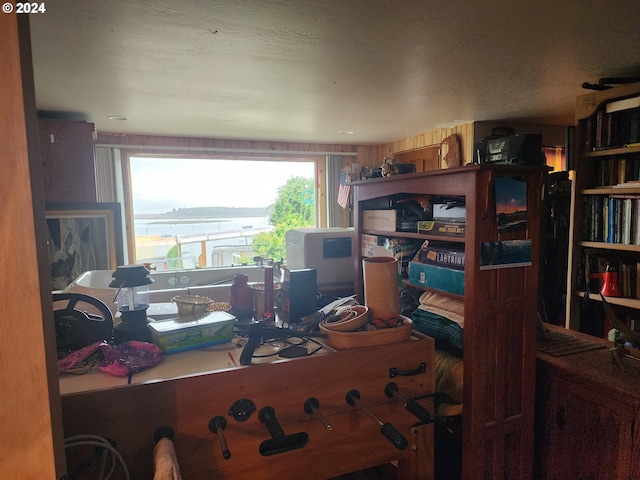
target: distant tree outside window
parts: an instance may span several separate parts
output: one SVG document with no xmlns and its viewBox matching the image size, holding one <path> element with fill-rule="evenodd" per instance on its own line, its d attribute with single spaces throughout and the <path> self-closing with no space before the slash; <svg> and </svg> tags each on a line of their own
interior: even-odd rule
<svg viewBox="0 0 640 480">
<path fill-rule="evenodd" d="M 257 234 L 253 241 L 254 252 L 258 255 L 277 261 L 286 257 L 285 235 L 288 230 L 307 227 L 313 227 L 315 222 L 314 211 L 314 182 L 312 178 L 295 177 L 288 180 L 286 184 L 278 189 L 278 195 L 273 207 L 273 211 L 268 222 L 275 227 L 274 231 Z"/>
</svg>

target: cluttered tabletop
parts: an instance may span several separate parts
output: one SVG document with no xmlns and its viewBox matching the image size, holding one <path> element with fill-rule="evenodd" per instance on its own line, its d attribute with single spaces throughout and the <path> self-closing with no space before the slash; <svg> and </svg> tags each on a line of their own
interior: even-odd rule
<svg viewBox="0 0 640 480">
<path fill-rule="evenodd" d="M 411 319 L 404 318 L 404 324 L 391 329 L 355 332 L 350 330 L 361 327 L 368 317 L 366 307 L 357 305 L 353 297 L 340 299 L 326 306 L 309 320 L 319 326 L 312 331 L 303 324 L 290 328 L 276 318 L 271 322 L 258 321 L 240 322 L 223 312 L 214 311 L 192 317 L 155 320 L 150 316 L 148 325 L 154 342 L 124 342 L 116 346 L 101 342 L 96 342 L 58 361 L 60 392 L 62 396 L 162 381 L 267 363 L 284 362 L 304 357 L 323 355 L 345 348 L 353 346 L 366 346 L 406 339 L 411 336 Z M 198 344 L 185 343 L 194 331 L 199 335 L 205 330 L 213 336 L 211 341 Z M 171 329 L 171 336 L 163 336 L 163 330 Z M 177 321 L 180 329 L 176 330 L 171 323 Z M 159 310 L 166 310 L 167 305 L 159 305 Z M 224 330 L 224 336 L 217 337 Z"/>
</svg>

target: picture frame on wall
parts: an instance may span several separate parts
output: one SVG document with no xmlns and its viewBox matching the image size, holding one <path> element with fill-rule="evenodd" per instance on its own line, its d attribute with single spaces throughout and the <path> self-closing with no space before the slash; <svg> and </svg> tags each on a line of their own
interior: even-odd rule
<svg viewBox="0 0 640 480">
<path fill-rule="evenodd" d="M 94 270 L 113 270 L 124 263 L 124 254 L 120 203 L 95 203 L 55 202 L 46 204 L 47 238 L 52 286 L 53 291 L 62 290 L 83 272 Z"/>
</svg>

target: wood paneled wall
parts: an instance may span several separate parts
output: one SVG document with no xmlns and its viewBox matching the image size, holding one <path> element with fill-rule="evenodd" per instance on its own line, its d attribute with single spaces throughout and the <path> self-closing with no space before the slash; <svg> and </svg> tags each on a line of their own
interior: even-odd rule
<svg viewBox="0 0 640 480">
<path fill-rule="evenodd" d="M 142 135 L 134 135 L 111 133 L 99 133 L 97 137 L 97 145 L 118 147 L 124 150 L 139 152 L 156 155 L 167 155 L 222 156 L 226 158 L 243 157 L 250 155 L 254 157 L 275 158 L 307 158 L 311 156 L 322 156 L 326 154 L 361 154 L 365 156 L 371 155 L 368 150 L 375 150 L 375 146 L 344 144 L 328 144 L 241 140 L 206 138 Z"/>
<path fill-rule="evenodd" d="M 435 145 L 440 145 L 445 138 L 453 134 L 457 134 L 460 138 L 463 155 L 463 164 L 469 163 L 473 159 L 474 137 L 474 123 L 465 123 L 459 125 L 430 131 L 413 136 L 404 138 L 396 141 L 378 146 L 377 150 L 378 164 L 380 164 L 385 156 L 387 156 Z"/>
<path fill-rule="evenodd" d="M 430 131 L 385 144 L 376 145 L 298 143 L 292 142 L 260 141 L 141 135 L 132 135 L 113 133 L 98 133 L 97 145 L 118 147 L 131 152 L 136 151 L 156 155 L 167 155 L 222 156 L 229 158 L 250 156 L 269 158 L 300 158 L 312 156 L 320 157 L 326 154 L 337 154 L 344 153 L 343 166 L 349 166 L 356 162 L 358 167 L 380 165 L 385 156 L 440 144 L 448 135 L 455 134 L 460 136 L 465 164 L 473 158 L 473 123 L 466 123 L 456 126 Z"/>
</svg>

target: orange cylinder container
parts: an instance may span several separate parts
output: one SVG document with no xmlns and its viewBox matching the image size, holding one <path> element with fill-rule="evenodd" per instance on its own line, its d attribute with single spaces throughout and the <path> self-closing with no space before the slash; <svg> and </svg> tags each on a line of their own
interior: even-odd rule
<svg viewBox="0 0 640 480">
<path fill-rule="evenodd" d="M 363 273 L 364 295 L 365 305 L 369 308 L 370 318 L 375 319 L 385 320 L 397 318 L 399 314 L 398 281 L 398 263 L 397 259 L 390 257 L 373 257 L 363 259 Z"/>
</svg>

